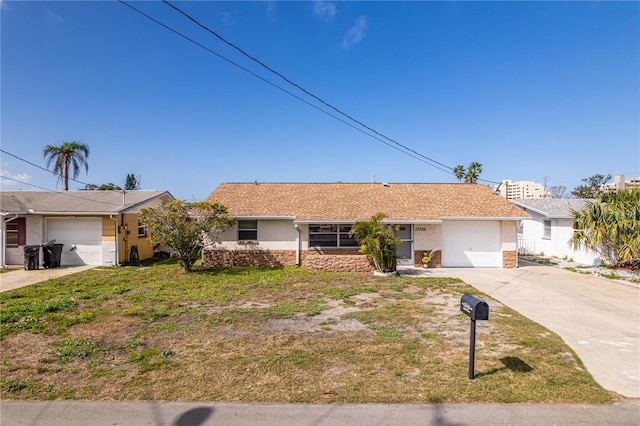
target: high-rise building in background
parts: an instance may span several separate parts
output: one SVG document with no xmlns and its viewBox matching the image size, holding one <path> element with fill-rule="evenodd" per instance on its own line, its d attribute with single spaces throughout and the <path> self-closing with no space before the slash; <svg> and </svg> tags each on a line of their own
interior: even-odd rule
<svg viewBox="0 0 640 426">
<path fill-rule="evenodd" d="M 513 182 L 510 180 L 502 180 L 500 184 L 495 188 L 499 195 L 508 199 L 530 199 L 551 198 L 550 193 L 545 191 L 544 187 L 542 184 L 530 181 L 523 181 Z"/>
</svg>

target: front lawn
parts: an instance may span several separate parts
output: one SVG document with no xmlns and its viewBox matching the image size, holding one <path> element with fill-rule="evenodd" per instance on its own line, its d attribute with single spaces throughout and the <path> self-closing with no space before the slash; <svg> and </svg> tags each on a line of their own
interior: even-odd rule
<svg viewBox="0 0 640 426">
<path fill-rule="evenodd" d="M 95 269 L 0 294 L 1 351 L 0 358 L 0 387 L 3 399 L 81 399 L 341 403 L 517 402 L 556 402 L 607 403 L 617 398 L 596 383 L 560 337 L 455 279 L 408 277 L 382 278 L 360 273 L 309 273 L 297 268 L 255 269 L 246 268 L 198 269 L 186 274 L 176 261 L 149 266 Z M 469 318 L 459 312 L 460 297 L 468 291 L 490 303 L 490 320 L 477 322 L 476 380 L 468 380 Z"/>
</svg>

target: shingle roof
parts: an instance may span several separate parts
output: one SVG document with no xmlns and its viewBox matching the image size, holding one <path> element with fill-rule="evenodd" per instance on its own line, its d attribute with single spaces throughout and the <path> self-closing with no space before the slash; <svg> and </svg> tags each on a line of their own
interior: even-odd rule
<svg viewBox="0 0 640 426">
<path fill-rule="evenodd" d="M 517 200 L 511 200 L 511 202 L 525 209 L 530 209 L 544 215 L 549 218 L 572 218 L 572 210 L 581 210 L 589 202 L 594 200 L 582 199 L 521 199 Z"/>
<path fill-rule="evenodd" d="M 206 199 L 210 201 L 217 200 L 227 207 L 230 215 L 242 217 L 292 217 L 299 221 L 354 221 L 367 220 L 376 213 L 381 212 L 386 214 L 390 220 L 407 221 L 429 221 L 440 220 L 445 217 L 490 218 L 514 218 L 529 217 L 524 211 L 495 194 L 487 185 L 474 184 L 391 183 L 386 185 L 378 183 L 222 183 Z"/>
<path fill-rule="evenodd" d="M 0 191 L 0 211 L 11 214 L 23 213 L 42 214 L 114 214 L 124 213 L 128 211 L 136 211 L 139 206 L 156 199 L 167 200 L 174 198 L 168 191 L 126 191 L 124 195 L 122 191 Z"/>
</svg>

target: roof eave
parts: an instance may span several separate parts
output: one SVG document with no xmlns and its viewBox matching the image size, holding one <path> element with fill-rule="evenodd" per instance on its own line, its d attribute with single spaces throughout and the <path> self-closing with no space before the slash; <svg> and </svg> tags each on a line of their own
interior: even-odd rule
<svg viewBox="0 0 640 426">
<path fill-rule="evenodd" d="M 456 221 L 456 220 L 461 221 L 475 220 L 478 221 L 491 221 L 500 220 L 513 221 L 530 218 L 530 214 L 526 216 L 444 216 L 440 217 L 441 220 Z"/>
</svg>

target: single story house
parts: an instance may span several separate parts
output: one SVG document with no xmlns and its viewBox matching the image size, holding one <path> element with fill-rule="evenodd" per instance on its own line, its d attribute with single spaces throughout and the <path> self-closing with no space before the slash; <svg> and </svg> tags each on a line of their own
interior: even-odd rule
<svg viewBox="0 0 640 426">
<path fill-rule="evenodd" d="M 254 183 L 222 183 L 207 197 L 207 201 L 218 201 L 227 207 L 229 214 L 237 218 L 237 225 L 223 233 L 219 241 L 209 244 L 203 251 L 203 265 L 293 265 L 304 266 L 309 270 L 346 271 L 371 271 L 372 267 L 366 258 L 358 252 L 358 243 L 348 235 L 352 225 L 359 221 L 367 221 L 379 211 L 387 215 L 386 223 L 399 225 L 396 235 L 402 242 L 398 248 L 397 265 L 421 265 L 422 253 L 433 251 L 433 257 L 429 265 L 433 267 L 476 267 L 517 268 L 516 221 L 529 216 L 523 210 L 497 195 L 488 186 L 479 184 L 379 183 Z"/>
<path fill-rule="evenodd" d="M 129 261 L 131 247 L 136 245 L 140 259 L 152 257 L 155 249 L 148 240 L 145 229 L 138 223 L 138 214 L 143 207 L 161 204 L 174 198 L 169 192 L 151 191 L 0 191 L 0 212 L 1 220 L 0 260 L 2 267 L 25 264 L 23 250 L 25 245 L 40 245 L 52 240 L 62 244 L 61 266 L 82 265 L 116 265 Z M 42 252 L 39 264 L 42 265 Z"/>
<path fill-rule="evenodd" d="M 518 250 L 520 254 L 529 254 L 549 256 L 571 259 L 576 262 L 591 265 L 599 264 L 601 260 L 598 254 L 585 248 L 574 249 L 570 242 L 574 232 L 574 221 L 572 212 L 582 210 L 590 200 L 582 199 L 529 199 L 525 200 L 509 200 L 529 214 L 530 218 L 522 221 L 518 228 Z"/>
</svg>

